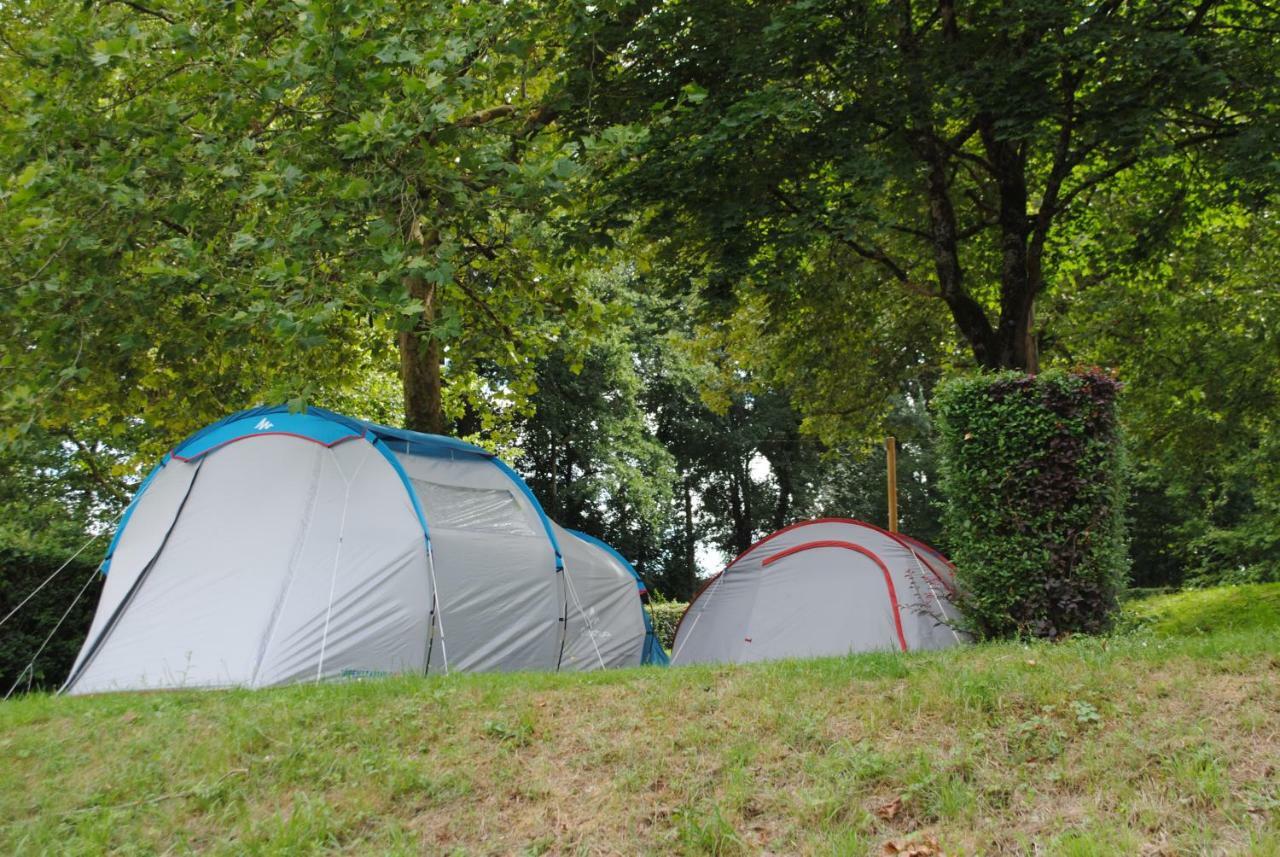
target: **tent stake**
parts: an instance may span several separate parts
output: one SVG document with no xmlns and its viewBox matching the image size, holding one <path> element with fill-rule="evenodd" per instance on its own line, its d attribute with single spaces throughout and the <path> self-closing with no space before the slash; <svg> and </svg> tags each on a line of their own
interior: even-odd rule
<svg viewBox="0 0 1280 857">
<path fill-rule="evenodd" d="M 893 533 L 898 533 L 897 487 L 896 472 L 896 442 L 894 436 L 886 436 L 884 443 L 886 452 L 887 474 L 888 530 Z"/>
</svg>

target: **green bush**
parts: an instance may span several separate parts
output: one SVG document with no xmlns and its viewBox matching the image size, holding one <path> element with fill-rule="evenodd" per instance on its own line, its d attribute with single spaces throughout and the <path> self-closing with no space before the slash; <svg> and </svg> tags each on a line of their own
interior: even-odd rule
<svg viewBox="0 0 1280 857">
<path fill-rule="evenodd" d="M 1071 633 L 1096 633 L 1109 628 L 1128 569 L 1124 511 L 1126 493 L 1116 415 L 1117 380 L 1099 371 L 1075 372 L 1052 371 L 1033 376 L 1013 372 L 958 379 L 940 386 L 936 400 L 940 431 L 941 486 L 946 502 L 944 520 L 951 557 L 956 564 L 967 623 L 979 637 L 1030 636 L 1056 638 Z"/>
<path fill-rule="evenodd" d="M 37 651 L 94 572 L 97 562 L 72 561 L 43 589 L 0 628 L 0 698 L 12 687 Z M 23 678 L 19 689 L 55 689 L 66 678 L 89 629 L 102 587 L 103 577 L 96 574 L 35 663 L 32 672 Z M 65 557 L 44 556 L 10 548 L 0 549 L 0 618 L 6 615 L 64 563 Z"/>
<path fill-rule="evenodd" d="M 656 634 L 662 645 L 668 652 L 672 652 L 676 627 L 687 606 L 684 602 L 663 600 L 659 596 L 655 596 L 649 605 Z"/>
</svg>

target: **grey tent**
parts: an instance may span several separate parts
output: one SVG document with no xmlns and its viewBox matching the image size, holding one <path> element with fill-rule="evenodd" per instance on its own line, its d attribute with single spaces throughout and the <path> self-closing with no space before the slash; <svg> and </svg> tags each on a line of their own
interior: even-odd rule
<svg viewBox="0 0 1280 857">
<path fill-rule="evenodd" d="M 672 663 L 741 662 L 883 650 L 937 649 L 954 645 L 964 638 L 951 624 L 959 617 L 950 599 L 955 587 L 950 564 L 937 552 L 916 541 L 856 520 L 828 518 L 798 523 L 770 535 L 747 550 L 701 588 L 681 618 L 674 641 Z"/>
<path fill-rule="evenodd" d="M 103 567 L 107 577 L 91 628 L 63 690 L 76 694 L 121 689 L 274 685 L 299 681 L 386 673 L 540 669 L 588 670 L 666 660 L 652 637 L 635 571 L 610 548 L 552 524 L 520 477 L 490 452 L 455 439 L 396 430 L 315 408 L 299 414 L 271 406 L 238 413 L 197 433 L 174 449 L 146 480 L 122 520 Z"/>
</svg>

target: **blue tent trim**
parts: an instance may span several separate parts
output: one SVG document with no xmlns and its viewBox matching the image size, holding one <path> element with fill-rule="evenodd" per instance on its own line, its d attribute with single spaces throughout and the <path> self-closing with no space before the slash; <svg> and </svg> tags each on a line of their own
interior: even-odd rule
<svg viewBox="0 0 1280 857">
<path fill-rule="evenodd" d="M 252 408 L 234 413 L 194 433 L 177 445 L 151 472 L 139 487 L 118 526 L 103 564 L 103 574 L 107 572 L 115 548 L 136 505 L 159 471 L 173 459 L 190 462 L 228 444 L 253 436 L 274 435 L 293 436 L 328 446 L 363 437 L 378 449 L 399 475 L 428 540 L 429 526 L 407 474 L 391 450 L 415 455 L 446 456 L 466 455 L 488 460 L 494 463 L 532 503 L 554 552 L 557 573 L 563 568 L 563 559 L 549 520 L 540 503 L 521 477 L 493 453 L 478 446 L 454 438 L 394 428 L 315 407 L 299 412 L 292 411 L 287 405 L 271 405 Z"/>
<path fill-rule="evenodd" d="M 399 477 L 421 526 L 429 549 L 430 549 L 430 538 L 429 527 L 415 490 L 413 488 L 408 475 L 401 463 L 394 454 L 380 438 L 373 438 L 369 441 L 374 447 L 392 467 Z"/>
<path fill-rule="evenodd" d="M 247 436 L 271 432 L 294 434 L 329 446 L 347 436 L 353 437 L 368 434 L 382 440 L 394 450 L 423 455 L 461 453 L 484 458 L 495 458 L 494 454 L 480 447 L 455 438 L 398 429 L 354 418 L 318 407 L 311 407 L 301 412 L 294 412 L 286 405 L 256 407 L 235 413 L 198 431 L 179 444 L 174 450 L 183 458 L 193 458 L 213 447 Z M 265 422 L 272 425 L 257 428 Z"/>
<path fill-rule="evenodd" d="M 369 421 L 354 418 L 318 407 L 309 407 L 305 413 L 315 414 L 373 435 L 384 441 L 391 449 L 417 455 L 446 455 L 460 453 L 488 459 L 497 459 L 495 454 L 476 445 L 451 437 L 393 428 Z M 288 407 L 278 406 L 280 410 L 287 411 Z"/>
<path fill-rule="evenodd" d="M 250 437 L 273 435 L 283 435 L 301 438 L 332 447 L 341 442 L 364 436 L 362 430 L 310 413 L 285 413 L 255 414 L 227 422 L 184 442 L 173 450 L 172 457 L 182 461 L 193 461 L 228 444 Z"/>
<path fill-rule="evenodd" d="M 642 610 L 646 631 L 646 637 L 642 661 L 644 665 L 669 666 L 670 659 L 657 637 L 648 605 L 642 604 Z M 575 537 L 604 550 L 614 557 L 635 578 L 639 593 L 647 593 L 647 587 L 636 570 L 614 547 L 603 541 L 581 531 L 569 530 Z"/>
</svg>

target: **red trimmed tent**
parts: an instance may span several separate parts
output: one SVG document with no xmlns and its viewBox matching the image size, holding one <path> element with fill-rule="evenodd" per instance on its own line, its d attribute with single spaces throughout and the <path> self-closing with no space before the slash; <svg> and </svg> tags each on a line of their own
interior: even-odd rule
<svg viewBox="0 0 1280 857">
<path fill-rule="evenodd" d="M 952 567 L 940 553 L 918 541 L 860 521 L 829 518 L 803 522 L 782 529 L 756 543 L 703 586 L 691 602 L 677 627 L 671 663 L 742 662 L 884 650 L 940 649 L 963 642 L 963 635 L 952 627 L 958 615 L 950 600 L 955 588 Z"/>
</svg>

